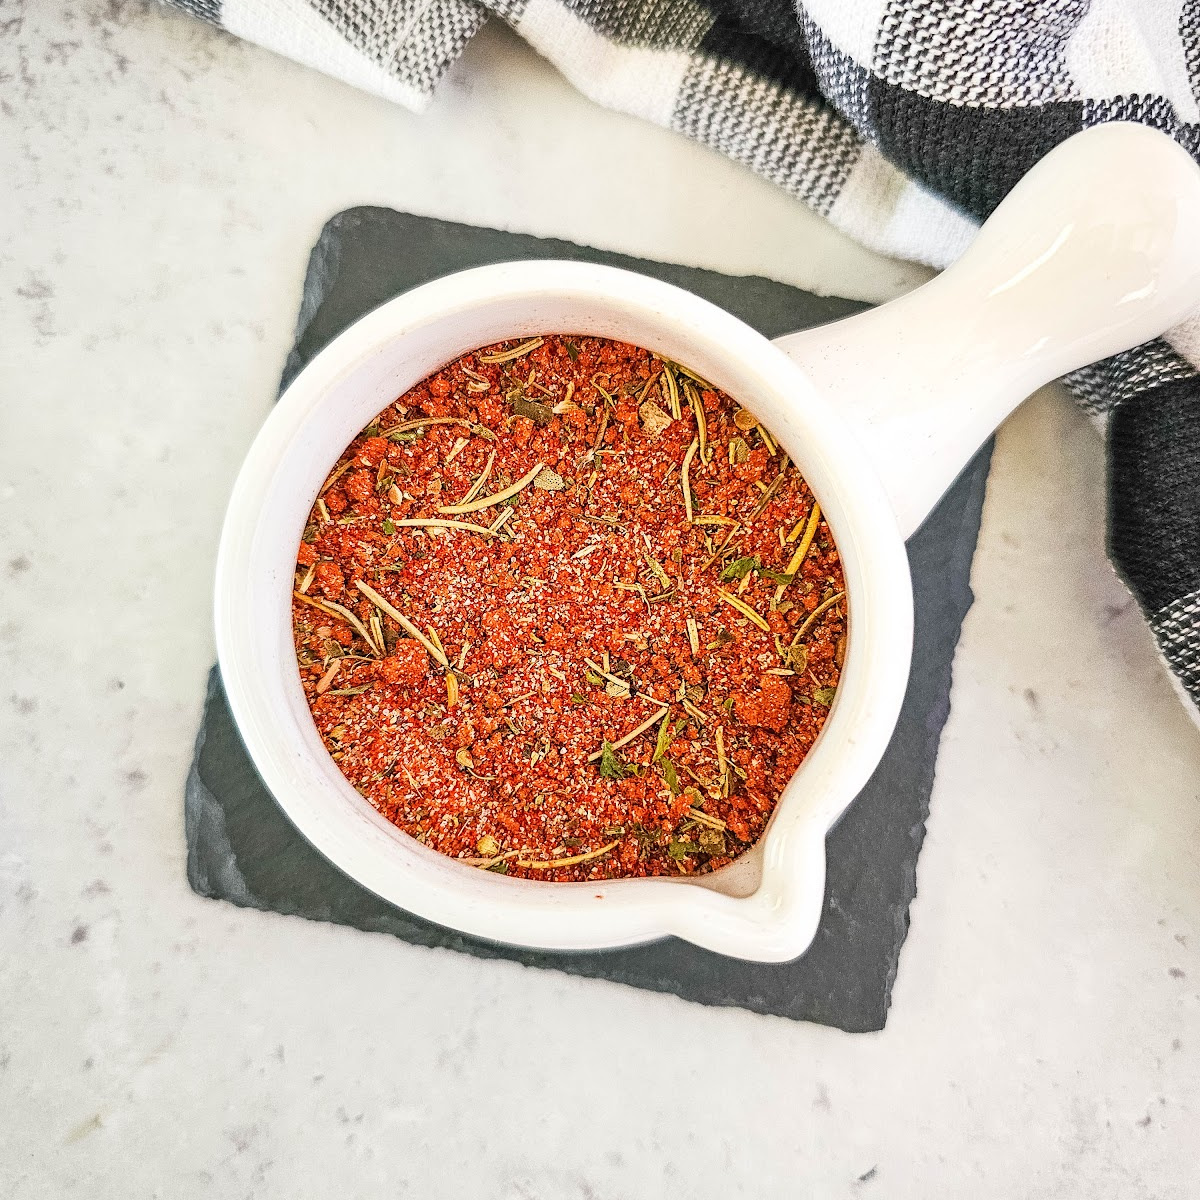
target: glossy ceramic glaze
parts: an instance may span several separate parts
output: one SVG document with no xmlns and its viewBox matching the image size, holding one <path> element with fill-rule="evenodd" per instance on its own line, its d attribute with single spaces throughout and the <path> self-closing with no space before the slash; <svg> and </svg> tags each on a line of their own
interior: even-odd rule
<svg viewBox="0 0 1200 1200">
<path fill-rule="evenodd" d="M 218 653 L 232 711 L 262 778 L 300 831 L 341 869 L 385 898 L 430 920 L 503 942 L 563 950 L 625 945 L 672 934 L 726 954 L 779 961 L 801 954 L 815 934 L 824 895 L 824 836 L 868 779 L 888 742 L 905 691 L 911 650 L 912 602 L 904 543 L 984 438 L 1023 397 L 1058 374 L 1151 338 L 1200 305 L 1200 172 L 1172 141 L 1142 127 L 1113 125 L 1076 135 L 1035 168 L 996 212 L 962 262 L 922 289 L 871 313 L 771 343 L 734 317 L 692 294 L 632 273 L 581 263 L 521 262 L 463 272 L 408 292 L 357 322 L 314 359 L 283 396 L 256 439 L 234 488 L 219 552 L 215 605 Z M 473 347 L 549 331 L 625 339 L 687 364 L 752 410 L 771 428 L 818 496 L 842 554 L 851 610 L 851 637 L 838 695 L 820 739 L 786 789 L 759 845 L 728 868 L 702 877 L 557 884 L 511 879 L 457 864 L 418 844 L 375 813 L 338 772 L 314 730 L 295 665 L 289 612 L 295 549 L 316 491 L 346 444 L 379 410 L 430 373 Z"/>
</svg>

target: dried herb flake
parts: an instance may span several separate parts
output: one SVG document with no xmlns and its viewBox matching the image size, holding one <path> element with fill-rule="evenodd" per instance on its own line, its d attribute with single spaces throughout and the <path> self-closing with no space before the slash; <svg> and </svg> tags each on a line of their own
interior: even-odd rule
<svg viewBox="0 0 1200 1200">
<path fill-rule="evenodd" d="M 722 571 L 720 577 L 722 581 L 742 580 L 752 571 L 761 569 L 760 559 L 756 555 L 737 558 L 729 563 Z"/>
<path fill-rule="evenodd" d="M 675 768 L 670 759 L 663 757 L 662 764 L 664 778 L 672 795 L 678 795 L 681 790 L 677 773 Z"/>
<path fill-rule="evenodd" d="M 629 772 L 629 768 L 618 755 L 611 742 L 603 741 L 599 763 L 599 773 L 603 778 L 616 779 L 623 779 Z"/>
<path fill-rule="evenodd" d="M 514 415 L 529 418 L 539 425 L 546 425 L 553 419 L 554 415 L 552 407 L 545 404 L 527 399 L 519 390 L 514 389 L 509 398 Z"/>
<path fill-rule="evenodd" d="M 786 572 L 782 572 L 766 567 L 759 567 L 758 572 L 760 577 L 785 587 L 792 582 L 794 578 L 794 574 Z"/>
<path fill-rule="evenodd" d="M 662 724 L 660 727 L 652 762 L 657 763 L 663 759 L 669 746 L 672 734 L 672 724 L 669 709 L 664 715 Z"/>
</svg>

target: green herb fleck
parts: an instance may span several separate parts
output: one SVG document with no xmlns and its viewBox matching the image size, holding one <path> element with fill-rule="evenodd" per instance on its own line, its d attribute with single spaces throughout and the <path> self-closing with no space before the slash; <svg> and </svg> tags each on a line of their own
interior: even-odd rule
<svg viewBox="0 0 1200 1200">
<path fill-rule="evenodd" d="M 592 670 L 588 670 L 585 675 L 585 678 L 590 685 L 597 686 L 602 685 L 604 681 L 601 676 Z"/>
<path fill-rule="evenodd" d="M 611 742 L 603 741 L 601 757 L 599 764 L 599 773 L 603 778 L 616 779 L 624 778 L 628 772 L 628 766 L 619 758 Z"/>
<path fill-rule="evenodd" d="M 723 855 L 726 851 L 725 838 L 721 831 L 712 829 L 702 829 L 698 836 L 701 850 L 705 853 L 711 855 Z"/>
<path fill-rule="evenodd" d="M 790 667 L 798 673 L 802 674 L 807 670 L 808 656 L 808 649 L 806 645 L 800 644 L 786 648 L 784 658 Z"/>
<path fill-rule="evenodd" d="M 391 519 L 385 519 L 382 523 L 382 530 L 384 534 L 390 536 L 394 534 L 397 528 Z"/>
<path fill-rule="evenodd" d="M 578 693 L 571 693 L 569 698 L 572 703 L 579 704 L 583 704 L 587 703 L 586 697 Z"/>
<path fill-rule="evenodd" d="M 539 425 L 546 425 L 552 420 L 554 415 L 553 410 L 550 406 L 527 399 L 518 389 L 514 389 L 509 395 L 510 404 L 515 415 L 529 418 Z"/>
<path fill-rule="evenodd" d="M 664 717 L 659 729 L 655 750 L 652 759 L 652 763 L 658 763 L 665 755 L 670 743 L 672 732 L 672 724 L 669 710 Z"/>
<path fill-rule="evenodd" d="M 785 586 L 790 584 L 794 578 L 794 574 L 785 572 L 780 572 L 770 568 L 764 567 L 760 567 L 758 571 L 759 576 L 772 582 Z"/>
<path fill-rule="evenodd" d="M 564 344 L 571 362 L 577 361 L 579 356 L 579 347 L 572 341 L 566 340 Z"/>
<path fill-rule="evenodd" d="M 697 847 L 689 841 L 673 840 L 669 844 L 667 850 L 669 856 L 674 860 L 679 861 L 696 851 Z"/>
<path fill-rule="evenodd" d="M 668 787 L 673 795 L 678 795 L 681 790 L 676 770 L 670 759 L 663 758 L 662 763 L 664 777 Z"/>
<path fill-rule="evenodd" d="M 812 694 L 812 698 L 816 703 L 826 707 L 830 707 L 836 695 L 836 688 L 830 687 L 815 689 Z"/>
<path fill-rule="evenodd" d="M 492 872 L 503 874 L 508 874 L 508 861 L 502 859 L 492 864 L 485 869 Z"/>
<path fill-rule="evenodd" d="M 635 824 L 630 827 L 630 833 L 639 844 L 640 848 L 644 851 L 658 842 L 659 838 L 657 830 L 651 830 L 640 824 Z"/>
<path fill-rule="evenodd" d="M 758 556 L 746 556 L 734 560 L 725 566 L 720 575 L 721 581 L 743 580 L 752 570 L 761 570 L 761 563 Z"/>
</svg>

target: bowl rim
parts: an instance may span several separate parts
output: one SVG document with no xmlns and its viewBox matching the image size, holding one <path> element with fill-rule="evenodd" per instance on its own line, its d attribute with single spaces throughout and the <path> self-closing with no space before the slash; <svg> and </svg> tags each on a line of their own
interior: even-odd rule
<svg viewBox="0 0 1200 1200">
<path fill-rule="evenodd" d="M 330 861 L 381 897 L 429 920 L 502 943 L 557 950 L 600 949 L 675 935 L 727 955 L 762 961 L 784 961 L 804 952 L 815 933 L 824 903 L 825 835 L 868 780 L 889 741 L 908 681 L 912 633 L 912 597 L 907 558 L 891 504 L 851 426 L 837 413 L 837 397 L 821 396 L 787 355 L 739 318 L 683 289 L 624 269 L 581 262 L 535 260 L 476 267 L 431 281 L 386 302 L 348 327 L 315 356 L 285 390 L 255 438 L 232 489 L 217 556 L 213 612 L 219 663 L 230 708 L 254 765 L 294 826 Z M 655 348 L 695 347 L 674 357 L 698 370 L 763 418 L 820 498 L 842 556 L 853 623 L 839 692 L 820 737 L 783 793 L 758 847 L 728 868 L 703 876 L 564 884 L 512 879 L 459 865 L 401 833 L 358 796 L 328 757 L 308 719 L 311 737 L 295 722 L 296 693 L 303 699 L 292 655 L 280 654 L 278 619 L 284 607 L 289 649 L 291 576 L 268 564 L 284 536 L 290 557 L 317 489 L 351 437 L 389 398 L 388 388 L 359 385 L 391 355 L 416 354 L 422 339 L 449 338 L 462 346 L 389 392 L 392 399 L 454 357 L 500 338 L 467 334 L 509 314 L 507 336 L 590 330 L 554 328 L 552 315 L 566 306 L 619 329 L 647 328 L 652 334 L 622 339 Z M 349 436 L 313 451 L 314 426 L 329 421 L 345 391 L 352 392 L 352 412 L 336 412 Z M 750 895 L 726 895 L 724 876 L 753 855 L 760 878 Z M 306 454 L 310 461 L 302 488 L 294 479 Z"/>
</svg>

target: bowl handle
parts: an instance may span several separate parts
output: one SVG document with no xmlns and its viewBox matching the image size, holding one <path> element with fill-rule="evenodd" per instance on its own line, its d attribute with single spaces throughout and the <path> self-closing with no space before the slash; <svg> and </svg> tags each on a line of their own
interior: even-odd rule
<svg viewBox="0 0 1200 1200">
<path fill-rule="evenodd" d="M 1180 146 L 1160 132 L 1133 123 L 1110 123 L 1074 135 L 1034 165 L 988 219 L 965 254 L 941 275 L 895 302 L 828 326 L 783 337 L 776 342 L 856 427 L 891 498 L 904 536 L 913 533 L 983 441 L 1027 395 L 1058 376 L 1156 337 L 1200 308 L 1200 169 Z"/>
</svg>

